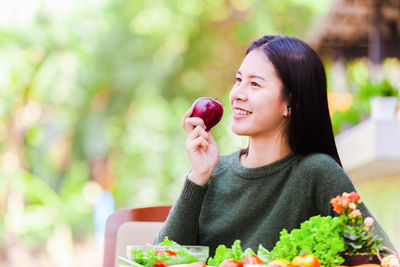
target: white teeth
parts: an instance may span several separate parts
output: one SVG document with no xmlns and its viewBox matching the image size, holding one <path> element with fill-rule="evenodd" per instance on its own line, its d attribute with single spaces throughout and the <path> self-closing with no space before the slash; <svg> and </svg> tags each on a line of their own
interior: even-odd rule
<svg viewBox="0 0 400 267">
<path fill-rule="evenodd" d="M 239 109 L 235 109 L 235 113 L 243 115 L 248 115 L 252 113 L 244 110 Z"/>
</svg>

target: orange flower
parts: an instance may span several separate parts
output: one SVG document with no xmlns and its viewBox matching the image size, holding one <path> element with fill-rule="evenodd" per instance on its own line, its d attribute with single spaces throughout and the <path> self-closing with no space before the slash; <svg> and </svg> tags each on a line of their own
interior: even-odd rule
<svg viewBox="0 0 400 267">
<path fill-rule="evenodd" d="M 347 207 L 351 202 L 349 198 L 343 197 L 341 199 L 341 204 L 343 207 Z"/>
<path fill-rule="evenodd" d="M 347 198 L 350 196 L 350 193 L 346 192 L 343 192 L 342 197 Z"/>
<path fill-rule="evenodd" d="M 356 202 L 360 203 L 361 201 L 361 199 L 360 194 L 354 191 L 349 194 L 349 198 L 351 202 Z"/>
<path fill-rule="evenodd" d="M 330 200 L 330 202 L 333 207 L 334 211 L 338 213 L 339 213 L 345 208 L 342 203 L 342 198 L 339 196 L 336 197 Z"/>
<path fill-rule="evenodd" d="M 335 206 L 333 208 L 335 212 L 339 214 L 340 212 L 344 210 L 344 207 L 339 205 Z"/>
<path fill-rule="evenodd" d="M 330 202 L 335 212 L 339 213 L 348 207 L 352 210 L 354 210 L 358 207 L 356 203 L 361 203 L 361 199 L 360 194 L 354 191 L 350 193 L 344 192 L 341 197 L 340 195 L 339 195 L 334 198 L 332 198 Z M 353 215 L 355 214 L 354 212 Z"/>
</svg>

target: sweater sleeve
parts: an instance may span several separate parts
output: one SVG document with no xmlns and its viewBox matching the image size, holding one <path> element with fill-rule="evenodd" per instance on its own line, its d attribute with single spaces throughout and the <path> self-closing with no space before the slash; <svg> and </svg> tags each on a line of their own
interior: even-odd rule
<svg viewBox="0 0 400 267">
<path fill-rule="evenodd" d="M 199 217 L 204 197 L 207 190 L 207 185 L 201 186 L 194 183 L 186 177 L 181 193 L 171 210 L 159 233 L 154 241 L 155 244 L 163 241 L 165 237 L 182 245 L 196 245 L 197 241 Z"/>
<path fill-rule="evenodd" d="M 317 207 L 320 213 L 325 216 L 327 215 L 338 216 L 338 214 L 334 212 L 330 202 L 331 199 L 346 192 L 357 191 L 349 176 L 345 172 L 335 161 L 328 156 L 324 155 L 317 165 L 315 170 L 318 174 L 316 176 L 317 181 L 316 182 L 315 194 Z M 375 222 L 372 228 L 373 234 L 382 239 L 382 245 L 395 250 L 394 246 L 390 239 L 382 227 L 367 207 L 363 201 L 359 206 L 364 219 L 367 217 L 372 217 Z"/>
</svg>

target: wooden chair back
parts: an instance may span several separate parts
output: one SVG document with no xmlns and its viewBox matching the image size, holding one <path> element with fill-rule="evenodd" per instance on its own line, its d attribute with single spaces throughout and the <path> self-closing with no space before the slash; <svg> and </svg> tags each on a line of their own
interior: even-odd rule
<svg viewBox="0 0 400 267">
<path fill-rule="evenodd" d="M 172 206 L 170 205 L 166 205 L 164 206 L 155 206 L 130 209 L 123 209 L 117 210 L 109 216 L 106 222 L 104 245 L 103 267 L 117 267 L 119 264 L 118 256 L 126 257 L 126 245 L 144 245 L 147 243 L 152 243 L 154 239 L 167 217 Z"/>
</svg>

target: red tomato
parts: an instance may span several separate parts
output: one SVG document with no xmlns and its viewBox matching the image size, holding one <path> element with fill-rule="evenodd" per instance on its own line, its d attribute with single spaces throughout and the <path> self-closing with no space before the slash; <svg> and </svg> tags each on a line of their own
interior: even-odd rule
<svg viewBox="0 0 400 267">
<path fill-rule="evenodd" d="M 194 262 L 187 265 L 187 267 L 205 267 L 207 266 L 204 262 L 198 261 L 200 262 Z"/>
<path fill-rule="evenodd" d="M 292 265 L 296 267 L 320 267 L 321 265 L 319 260 L 315 255 L 311 255 L 311 254 L 309 255 L 299 255 L 295 257 L 292 261 Z"/>
<path fill-rule="evenodd" d="M 156 261 L 153 267 L 168 267 L 168 264 L 166 262 L 162 261 Z"/>
<path fill-rule="evenodd" d="M 177 256 L 177 255 L 174 251 L 167 249 L 159 249 L 161 250 L 156 250 L 155 253 L 157 255 L 161 255 L 165 253 L 169 255 L 170 256 Z"/>
<path fill-rule="evenodd" d="M 264 262 L 257 256 L 253 254 L 248 256 L 247 256 L 240 261 L 241 262 L 244 264 L 256 265 L 259 264 L 264 264 Z"/>
<path fill-rule="evenodd" d="M 221 267 L 242 267 L 244 266 L 243 263 L 238 261 L 234 259 L 228 259 L 224 261 L 218 266 Z"/>
</svg>

